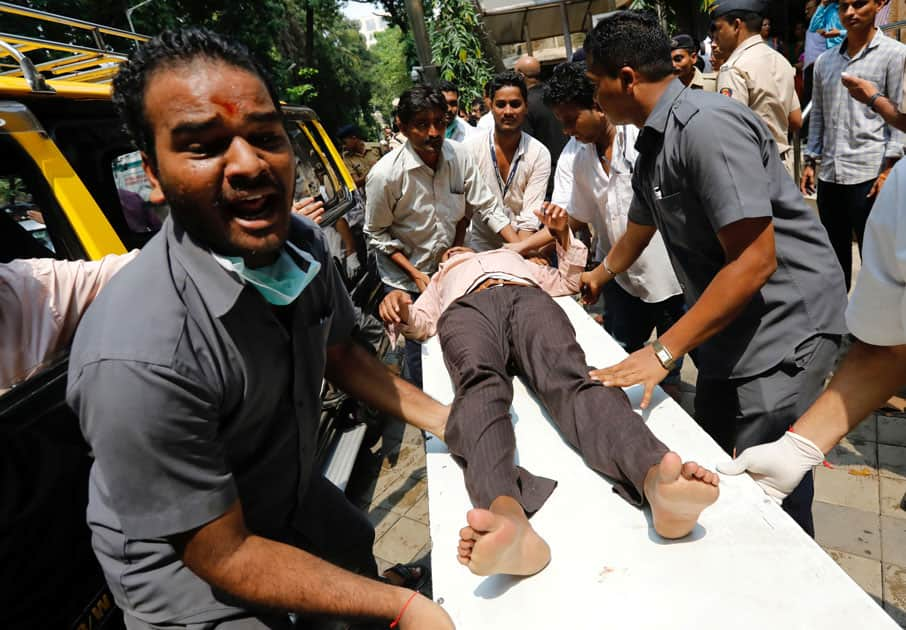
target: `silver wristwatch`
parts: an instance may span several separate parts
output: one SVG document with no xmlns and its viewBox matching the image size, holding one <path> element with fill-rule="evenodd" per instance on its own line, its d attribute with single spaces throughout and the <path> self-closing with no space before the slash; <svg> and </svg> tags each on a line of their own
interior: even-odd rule
<svg viewBox="0 0 906 630">
<path fill-rule="evenodd" d="M 664 369 L 670 371 L 675 367 L 676 362 L 670 351 L 657 339 L 656 339 L 650 343 L 658 360 Z"/>
</svg>

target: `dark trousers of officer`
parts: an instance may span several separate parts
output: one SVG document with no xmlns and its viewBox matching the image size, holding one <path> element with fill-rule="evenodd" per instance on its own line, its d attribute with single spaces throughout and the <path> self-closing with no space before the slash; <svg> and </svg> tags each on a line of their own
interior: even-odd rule
<svg viewBox="0 0 906 630">
<path fill-rule="evenodd" d="M 833 367 L 839 349 L 840 337 L 814 336 L 799 344 L 781 363 L 765 373 L 750 378 L 722 380 L 699 377 L 696 385 L 695 410 L 696 420 L 718 443 L 728 453 L 740 453 L 748 447 L 776 440 L 808 409 L 821 393 L 826 378 Z M 815 536 L 811 509 L 814 492 L 813 478 L 810 472 L 783 503 L 783 508 L 809 535 Z"/>
<path fill-rule="evenodd" d="M 604 285 L 602 292 L 604 300 L 604 328 L 629 354 L 638 350 L 648 341 L 654 329 L 660 336 L 678 321 L 686 312 L 684 296 L 680 294 L 657 303 L 648 303 L 632 295 L 623 289 L 616 281 Z M 679 358 L 675 367 L 664 381 L 664 384 L 678 383 L 683 359 Z"/>
<path fill-rule="evenodd" d="M 566 313 L 540 288 L 504 285 L 469 294 L 451 304 L 439 320 L 438 331 L 444 358 L 456 391 L 445 435 L 448 447 L 463 466 L 467 489 L 474 505 L 485 509 L 500 495 L 517 499 L 529 516 L 539 509 L 555 488 L 555 481 L 534 475 L 514 464 L 516 443 L 510 412 L 513 395 L 512 372 L 524 376 L 529 387 L 536 393 L 565 440 L 580 452 L 588 466 L 616 481 L 615 490 L 634 505 L 642 504 L 644 477 L 668 450 L 650 431 L 640 416 L 634 413 L 622 389 L 606 387 L 588 377 L 588 367 Z"/>
<path fill-rule="evenodd" d="M 852 256 L 852 240 L 854 233 L 861 253 L 862 245 L 866 223 L 874 202 L 874 197 L 867 196 L 873 185 L 874 180 L 852 185 L 835 184 L 819 180 L 817 187 L 817 200 L 820 220 L 827 231 L 833 248 L 843 270 L 847 291 L 851 284 Z"/>
</svg>

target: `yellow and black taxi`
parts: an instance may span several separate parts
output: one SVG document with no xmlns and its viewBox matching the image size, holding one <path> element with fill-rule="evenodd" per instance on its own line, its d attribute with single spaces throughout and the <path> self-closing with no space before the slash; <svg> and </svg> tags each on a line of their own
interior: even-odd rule
<svg viewBox="0 0 906 630">
<path fill-rule="evenodd" d="M 19 258 L 93 259 L 142 247 L 160 227 L 169 209 L 149 202 L 150 187 L 141 167 L 141 158 L 122 129 L 112 105 L 110 82 L 133 44 L 147 37 L 0 1 L 0 16 L 13 15 L 90 33 L 98 46 L 94 47 L 0 32 L 0 264 Z M 6 448 L 0 466 L 0 628 L 82 628 L 122 627 L 92 551 L 85 514 L 90 453 L 80 434 L 78 421 L 65 403 L 66 353 L 35 369 L 21 382 L 0 385 L 0 435 Z M 297 155 L 297 197 L 320 195 L 325 202 L 327 226 L 356 205 L 355 186 L 341 158 L 315 114 L 305 107 L 285 107 L 286 124 Z M 20 340 L 2 339 L 0 351 L 13 351 Z M 126 53 L 113 52 L 115 40 Z"/>
</svg>

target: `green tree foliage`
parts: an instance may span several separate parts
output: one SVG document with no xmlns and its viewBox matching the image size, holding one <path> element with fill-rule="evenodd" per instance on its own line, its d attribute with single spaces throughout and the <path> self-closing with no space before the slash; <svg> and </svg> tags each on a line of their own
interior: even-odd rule
<svg viewBox="0 0 906 630">
<path fill-rule="evenodd" d="M 485 57 L 477 33 L 479 19 L 473 3 L 469 0 L 437 0 L 433 19 L 429 20 L 428 28 L 431 41 L 433 60 L 438 67 L 441 79 L 452 81 L 460 88 L 460 103 L 470 103 L 473 99 L 482 97 L 484 83 L 494 75 L 492 67 Z"/>
<path fill-rule="evenodd" d="M 356 24 L 345 19 L 341 11 L 341 0 L 154 0 L 133 13 L 132 18 L 138 32 L 154 35 L 166 29 L 184 25 L 204 26 L 243 42 L 267 68 L 284 98 L 290 102 L 314 106 L 329 131 L 342 122 L 370 123 L 370 115 L 366 120 L 371 94 L 371 59 Z M 125 12 L 128 7 L 138 4 L 139 0 L 25 0 L 19 3 L 40 9 L 128 30 Z M 95 46 L 90 32 L 54 25 L 37 26 L 33 20 L 4 16 L 3 30 L 83 45 Z M 131 45 L 107 37 L 106 44 L 115 46 L 119 52 L 128 53 Z M 307 29 L 306 12 L 312 13 L 312 30 Z M 310 36 L 312 59 L 305 59 Z"/>
<path fill-rule="evenodd" d="M 676 29 L 676 18 L 675 3 L 668 0 L 633 0 L 629 8 L 637 10 L 648 10 L 656 14 L 660 19 L 662 24 L 668 33 L 673 33 Z M 708 13 L 712 6 L 719 0 L 699 0 L 699 4 L 700 10 L 704 13 Z"/>
<path fill-rule="evenodd" d="M 317 111 L 329 132 L 335 132 L 341 123 L 354 122 L 366 129 L 373 129 L 375 123 L 371 117 L 372 77 L 373 60 L 355 23 L 339 15 L 328 20 L 321 21 L 316 18 L 315 54 L 314 65 L 318 75 L 313 81 L 318 93 L 312 100 L 305 102 Z"/>
<path fill-rule="evenodd" d="M 373 2 L 380 5 L 388 16 L 387 21 L 389 25 L 399 27 L 403 33 L 408 33 L 410 29 L 407 13 L 404 0 L 352 0 L 350 1 L 369 3 Z"/>
<path fill-rule="evenodd" d="M 376 109 L 380 111 L 389 122 L 392 109 L 392 102 L 412 85 L 409 69 L 417 64 L 411 35 L 403 33 L 399 27 L 393 26 L 382 32 L 376 34 L 376 43 L 370 50 L 375 60 L 373 71 L 374 84 L 372 101 Z"/>
<path fill-rule="evenodd" d="M 676 15 L 673 6 L 666 0 L 633 0 L 629 7 L 634 10 L 646 10 L 655 14 L 666 32 L 673 33 L 676 29 Z"/>
</svg>

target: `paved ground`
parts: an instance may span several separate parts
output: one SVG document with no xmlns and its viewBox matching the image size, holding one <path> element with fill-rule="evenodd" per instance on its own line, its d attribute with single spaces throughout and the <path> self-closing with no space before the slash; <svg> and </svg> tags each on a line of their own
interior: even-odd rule
<svg viewBox="0 0 906 630">
<path fill-rule="evenodd" d="M 375 446 L 360 453 L 347 492 L 353 502 L 366 511 L 376 530 L 375 554 L 381 571 L 396 563 L 424 562 L 429 565 L 431 546 L 428 528 L 428 507 L 424 439 L 420 431 L 400 423 L 391 423 Z"/>
<path fill-rule="evenodd" d="M 906 627 L 906 512 L 899 506 L 906 493 L 906 416 L 878 414 L 873 415 L 849 435 L 827 458 L 834 469 L 822 468 L 816 471 L 816 493 L 813 511 L 815 519 L 817 540 L 849 575 L 894 617 L 902 627 Z"/>
<path fill-rule="evenodd" d="M 902 627 L 906 629 L 906 512 L 899 506 L 906 493 L 906 414 L 876 413 L 852 432 L 827 458 L 832 468 L 819 468 L 816 472 L 816 494 L 813 512 L 815 520 L 817 541 L 859 585 L 881 605 Z M 424 442 L 420 431 L 395 423 L 387 427 L 376 445 L 360 454 L 349 487 L 349 496 L 367 512 L 376 529 L 375 553 L 381 570 L 396 563 L 430 562 L 431 544 L 428 526 L 428 508 Z M 691 362 L 686 360 L 683 371 L 683 407 L 690 412 L 696 372 Z M 859 269 L 858 255 L 854 250 L 854 277 Z M 452 548 L 439 553 L 456 553 Z"/>
<path fill-rule="evenodd" d="M 820 468 L 816 475 L 816 500 L 814 506 L 817 540 L 851 577 L 906 629 L 906 513 L 899 505 L 906 491 L 906 416 L 875 414 L 852 433 L 828 458 L 834 469 Z M 420 433 L 412 428 L 395 424 L 388 427 L 378 444 L 360 455 L 349 490 L 354 501 L 367 512 L 376 529 L 375 553 L 381 570 L 396 563 L 430 562 L 431 544 L 428 528 L 428 512 L 424 441 Z M 452 549 L 438 552 L 454 553 Z"/>
</svg>

